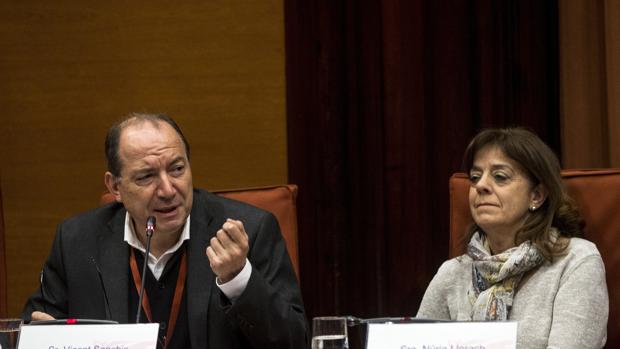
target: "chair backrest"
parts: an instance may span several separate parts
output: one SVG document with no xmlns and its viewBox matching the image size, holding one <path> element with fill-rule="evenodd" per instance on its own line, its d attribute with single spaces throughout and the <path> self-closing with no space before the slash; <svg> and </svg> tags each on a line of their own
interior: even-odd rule
<svg viewBox="0 0 620 349">
<path fill-rule="evenodd" d="M 299 260 L 298 247 L 297 224 L 297 216 L 296 201 L 298 189 L 296 185 L 290 184 L 275 186 L 211 191 L 220 196 L 229 198 L 248 203 L 255 206 L 270 212 L 274 214 L 277 219 L 287 246 L 288 253 L 290 257 L 299 281 Z M 111 202 L 115 199 L 110 193 L 104 193 L 101 198 L 100 203 L 103 204 Z"/>
<path fill-rule="evenodd" d="M 3 215 L 2 196 L 2 192 L 0 187 L 0 317 L 7 317 L 7 288 L 6 265 L 5 243 L 4 222 Z"/>
<path fill-rule="evenodd" d="M 620 169 L 602 169 L 600 170 L 566 170 L 562 171 L 563 180 L 569 194 L 575 200 L 580 212 L 586 223 L 585 232 L 585 238 L 595 243 L 601 253 L 605 264 L 610 302 L 610 310 L 608 326 L 607 348 L 620 348 L 620 278 L 616 277 L 620 274 L 620 219 Z M 454 257 L 463 253 L 464 236 L 468 227 L 472 220 L 468 204 L 468 191 L 470 186 L 467 175 L 463 173 L 456 173 L 450 179 L 450 256 Z"/>
<path fill-rule="evenodd" d="M 218 191 L 214 191 L 215 194 L 225 197 L 245 202 L 270 212 L 276 216 L 283 236 L 287 245 L 287 249 L 299 281 L 299 264 L 297 226 L 297 214 L 296 201 L 298 189 L 296 185 L 290 184 L 286 185 L 258 188 Z"/>
</svg>

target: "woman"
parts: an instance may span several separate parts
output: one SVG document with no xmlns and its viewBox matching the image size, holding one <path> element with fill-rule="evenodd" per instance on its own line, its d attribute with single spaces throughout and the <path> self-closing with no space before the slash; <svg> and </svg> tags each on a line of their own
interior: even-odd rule
<svg viewBox="0 0 620 349">
<path fill-rule="evenodd" d="M 465 152 L 464 161 L 470 179 L 469 204 L 474 223 L 469 230 L 467 253 L 443 263 L 427 289 L 417 316 L 423 318 L 459 320 L 518 320 L 517 348 L 599 348 L 605 345 L 608 313 L 608 298 L 603 261 L 594 244 L 578 237 L 582 235 L 582 220 L 562 184 L 559 162 L 553 152 L 534 134 L 521 128 L 484 130 L 474 137 Z"/>
</svg>

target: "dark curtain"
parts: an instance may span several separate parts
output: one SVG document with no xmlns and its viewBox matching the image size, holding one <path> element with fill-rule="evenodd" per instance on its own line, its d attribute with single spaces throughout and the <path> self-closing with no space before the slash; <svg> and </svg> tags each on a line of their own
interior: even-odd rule
<svg viewBox="0 0 620 349">
<path fill-rule="evenodd" d="M 554 150 L 559 151 L 557 39 L 557 3 L 553 1 L 526 0 L 516 1 L 325 0 L 321 1 L 285 0 L 286 68 L 289 181 L 300 186 L 298 201 L 301 284 L 308 316 L 352 314 L 363 317 L 415 315 L 425 289 L 440 264 L 448 257 L 449 219 L 448 179 L 452 173 L 461 170 L 461 156 L 470 138 L 481 128 L 520 125 L 535 130 Z"/>
</svg>

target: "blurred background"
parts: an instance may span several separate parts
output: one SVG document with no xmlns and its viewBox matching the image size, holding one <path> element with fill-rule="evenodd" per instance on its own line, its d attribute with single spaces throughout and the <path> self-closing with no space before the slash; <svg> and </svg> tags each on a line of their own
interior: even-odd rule
<svg viewBox="0 0 620 349">
<path fill-rule="evenodd" d="M 459 0 L 329 0 L 159 1 L 57 2 L 27 0 L 0 2 L 0 182 L 4 214 L 8 315 L 18 315 L 28 295 L 38 286 L 40 269 L 49 251 L 56 225 L 63 219 L 97 206 L 102 192 L 105 167 L 103 144 L 108 126 L 129 112 L 165 112 L 177 120 L 191 144 L 194 182 L 198 188 L 223 189 L 291 183 L 299 184 L 298 211 L 301 286 L 308 316 L 350 314 L 364 317 L 414 315 L 428 282 L 448 253 L 449 224 L 448 177 L 461 169 L 461 156 L 470 138 L 483 127 L 524 126 L 536 131 L 556 152 L 566 167 L 620 167 L 620 3 L 612 1 Z"/>
</svg>

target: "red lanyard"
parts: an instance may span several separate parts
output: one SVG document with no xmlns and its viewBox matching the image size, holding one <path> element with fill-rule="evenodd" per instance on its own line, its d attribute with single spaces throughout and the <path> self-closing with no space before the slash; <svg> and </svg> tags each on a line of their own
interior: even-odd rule
<svg viewBox="0 0 620 349">
<path fill-rule="evenodd" d="M 170 338 L 172 337 L 178 316 L 186 278 L 187 270 L 186 249 L 184 248 L 182 255 L 181 263 L 178 275 L 172 307 L 169 317 L 168 325 L 166 335 L 164 339 L 164 348 L 167 348 Z M 130 265 L 133 278 L 136 289 L 139 295 L 141 284 L 141 277 L 139 273 L 134 251 L 134 248 L 131 248 L 130 257 Z M 152 322 L 152 315 L 148 296 L 145 289 L 142 304 L 145 313 L 149 322 Z M 145 258 L 144 263 L 149 263 Z"/>
</svg>

